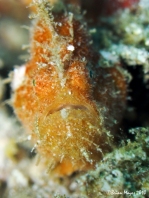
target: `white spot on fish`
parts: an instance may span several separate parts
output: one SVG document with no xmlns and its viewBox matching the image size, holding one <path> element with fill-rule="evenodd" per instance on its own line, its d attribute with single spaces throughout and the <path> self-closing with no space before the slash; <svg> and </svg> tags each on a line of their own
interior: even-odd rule
<svg viewBox="0 0 149 198">
<path fill-rule="evenodd" d="M 72 51 L 74 51 L 75 47 L 72 45 L 68 45 L 67 48 L 67 50 Z"/>
</svg>

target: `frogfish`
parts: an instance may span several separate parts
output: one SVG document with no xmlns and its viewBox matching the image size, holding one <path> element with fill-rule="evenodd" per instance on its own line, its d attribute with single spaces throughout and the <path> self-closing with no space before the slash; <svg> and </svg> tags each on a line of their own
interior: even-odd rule
<svg viewBox="0 0 149 198">
<path fill-rule="evenodd" d="M 118 134 L 118 123 L 120 123 L 125 108 L 126 94 L 127 87 L 125 77 L 120 69 L 121 64 L 109 67 L 104 67 L 99 64 L 100 56 L 99 52 L 95 49 L 86 24 L 81 14 L 77 14 L 70 11 L 64 11 L 52 13 L 48 1 L 36 1 L 37 10 L 31 32 L 30 49 L 30 60 L 23 65 L 14 69 L 12 84 L 12 99 L 14 111 L 30 136 L 38 153 L 45 162 L 51 171 L 58 175 L 69 175 L 76 171 L 86 171 L 90 169 L 94 169 L 97 163 L 103 159 L 105 154 L 109 152 L 114 148 L 115 142 L 115 138 Z"/>
</svg>

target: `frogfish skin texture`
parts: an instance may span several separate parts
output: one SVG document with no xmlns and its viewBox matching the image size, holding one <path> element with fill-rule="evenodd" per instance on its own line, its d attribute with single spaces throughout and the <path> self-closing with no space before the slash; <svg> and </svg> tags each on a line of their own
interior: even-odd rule
<svg viewBox="0 0 149 198">
<path fill-rule="evenodd" d="M 114 146 L 114 139 L 117 134 L 118 125 L 116 123 L 120 122 L 122 117 L 122 113 L 125 107 L 126 89 L 126 84 L 125 79 L 120 69 L 120 65 L 112 67 L 102 67 L 99 63 L 99 54 L 93 48 L 90 37 L 87 32 L 86 25 L 81 17 L 71 12 L 66 13 L 56 13 L 52 15 L 50 10 L 47 4 L 40 4 L 34 22 L 31 34 L 30 56 L 30 60 L 22 66 L 14 70 L 14 75 L 12 83 L 13 93 L 12 97 L 14 110 L 16 114 L 26 129 L 30 134 L 38 152 L 42 159 L 44 159 L 49 167 L 59 175 L 69 175 L 75 171 L 79 171 L 91 169 L 95 167 L 96 163 L 103 159 L 105 153 L 110 152 Z"/>
</svg>

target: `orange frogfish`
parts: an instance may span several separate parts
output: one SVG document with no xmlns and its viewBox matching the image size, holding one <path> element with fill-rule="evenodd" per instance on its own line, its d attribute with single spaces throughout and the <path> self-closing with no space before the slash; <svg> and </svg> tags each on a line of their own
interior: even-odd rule
<svg viewBox="0 0 149 198">
<path fill-rule="evenodd" d="M 76 171 L 84 171 L 94 168 L 97 162 L 103 159 L 105 153 L 110 152 L 114 146 L 114 140 L 117 135 L 118 124 L 121 120 L 123 111 L 125 107 L 126 91 L 126 85 L 125 78 L 120 69 L 120 65 L 109 67 L 103 67 L 99 64 L 100 54 L 94 50 L 91 38 L 89 34 L 85 23 L 80 15 L 69 12 L 60 12 L 51 14 L 51 10 L 47 1 L 42 2 L 38 1 L 37 6 L 38 7 L 31 34 L 30 59 L 25 65 L 15 69 L 12 82 L 13 94 L 12 98 L 14 110 L 19 119 L 30 134 L 37 150 L 41 157 L 46 160 L 46 164 L 50 166 L 53 171 L 59 175 L 69 175 Z"/>
</svg>

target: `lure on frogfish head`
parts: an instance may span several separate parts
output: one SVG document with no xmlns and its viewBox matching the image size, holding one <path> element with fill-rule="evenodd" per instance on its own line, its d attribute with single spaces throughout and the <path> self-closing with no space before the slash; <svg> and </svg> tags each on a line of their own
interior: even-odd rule
<svg viewBox="0 0 149 198">
<path fill-rule="evenodd" d="M 65 14 L 55 14 L 53 20 L 49 15 L 46 8 L 44 13 L 42 8 L 42 4 L 39 6 L 37 18 L 32 31 L 31 48 L 31 57 L 29 62 L 23 67 L 22 82 L 19 82 L 19 85 L 14 87 L 14 92 L 12 97 L 14 109 L 17 116 L 24 125 L 31 133 L 33 142 L 38 142 L 37 149 L 42 158 L 47 159 L 47 164 L 53 163 L 53 170 L 59 175 L 68 175 L 76 171 L 87 170 L 95 167 L 96 163 L 103 158 L 104 154 L 112 150 L 114 145 L 113 136 L 116 136 L 116 127 L 115 120 L 119 122 L 125 105 L 126 89 L 125 79 L 122 73 L 116 68 L 103 68 L 98 66 L 99 55 L 93 49 L 87 31 L 86 25 L 82 23 L 81 19 L 71 13 Z M 16 75 L 14 75 L 12 86 L 16 83 Z M 16 72 L 22 71 L 22 67 Z"/>
</svg>

